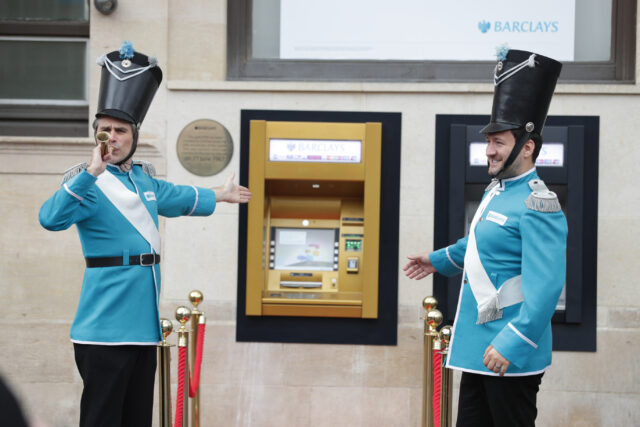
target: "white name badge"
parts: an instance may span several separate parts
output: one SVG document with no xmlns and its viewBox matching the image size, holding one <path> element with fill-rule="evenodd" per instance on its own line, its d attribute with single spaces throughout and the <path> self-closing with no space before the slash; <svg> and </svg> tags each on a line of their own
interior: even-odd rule
<svg viewBox="0 0 640 427">
<path fill-rule="evenodd" d="M 155 201 L 156 199 L 155 193 L 151 191 L 146 191 L 148 192 L 144 192 L 145 199 L 148 201 Z"/>
<path fill-rule="evenodd" d="M 485 219 L 501 225 L 501 226 L 505 224 L 508 218 L 507 216 L 501 214 L 494 211 L 489 211 L 489 213 L 487 214 Z"/>
</svg>

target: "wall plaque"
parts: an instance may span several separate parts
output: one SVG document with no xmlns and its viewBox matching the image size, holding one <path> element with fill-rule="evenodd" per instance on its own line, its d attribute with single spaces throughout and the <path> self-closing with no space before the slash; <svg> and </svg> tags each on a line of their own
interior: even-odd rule
<svg viewBox="0 0 640 427">
<path fill-rule="evenodd" d="M 178 137 L 177 146 L 177 153 L 179 161 L 185 169 L 194 174 L 200 176 L 209 176 L 216 175 L 228 165 L 233 153 L 233 141 L 228 131 L 223 125 L 216 121 L 208 119 L 200 119 L 192 122 L 185 126 Z"/>
</svg>

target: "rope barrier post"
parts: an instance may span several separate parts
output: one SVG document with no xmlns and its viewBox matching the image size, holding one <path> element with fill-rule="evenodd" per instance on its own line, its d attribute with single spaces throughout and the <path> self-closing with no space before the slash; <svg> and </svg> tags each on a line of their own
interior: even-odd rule
<svg viewBox="0 0 640 427">
<path fill-rule="evenodd" d="M 440 405 L 441 410 L 440 421 L 440 427 L 450 427 L 452 424 L 452 402 L 453 380 L 453 370 L 446 367 L 444 362 L 441 368 L 441 382 Z M 452 327 L 448 325 L 441 327 L 440 334 L 440 339 L 442 343 L 442 349 L 441 353 L 444 361 L 447 356 L 449 348 L 449 344 L 452 333 Z"/>
<path fill-rule="evenodd" d="M 436 309 L 437 305 L 437 301 L 433 296 L 424 297 L 423 306 L 426 311 L 426 315 L 424 319 L 424 330 L 423 345 L 424 349 L 423 362 L 423 391 L 422 414 L 422 427 L 434 427 L 433 420 L 433 411 L 429 409 L 432 407 L 433 391 L 433 370 L 432 366 L 433 354 L 433 346 L 434 338 L 438 336 L 436 329 L 438 325 L 442 322 L 442 313 Z"/>
<path fill-rule="evenodd" d="M 191 311 L 191 331 L 192 331 L 189 349 L 190 356 L 189 360 L 192 367 L 196 367 L 196 350 L 198 343 L 198 330 L 200 323 L 200 319 L 204 312 L 198 311 L 198 305 L 203 301 L 203 294 L 198 290 L 194 290 L 189 293 L 189 299 L 193 307 Z M 200 397 L 199 386 L 196 390 L 195 396 L 191 397 L 190 403 L 191 417 L 191 427 L 201 427 L 200 420 Z"/>
<path fill-rule="evenodd" d="M 173 331 L 173 323 L 167 318 L 160 319 L 163 341 L 157 346 L 158 352 L 158 368 L 159 415 L 159 427 L 172 427 L 171 412 L 171 400 L 170 377 L 170 349 L 173 345 L 168 344 L 166 341 L 167 336 Z"/>
<path fill-rule="evenodd" d="M 434 337 L 433 350 L 433 397 L 432 401 L 433 413 L 433 423 L 434 427 L 441 427 L 441 416 L 442 412 L 441 410 L 442 376 L 442 354 L 443 344 L 439 335 Z"/>
<path fill-rule="evenodd" d="M 176 412 L 174 426 L 177 427 L 188 426 L 188 407 L 186 403 L 188 399 L 189 366 L 188 361 L 188 352 L 189 332 L 185 326 L 186 322 L 190 321 L 191 312 L 187 307 L 181 306 L 176 309 L 175 316 L 181 326 L 178 332 L 178 339 L 179 361 L 177 374 L 178 378 L 178 382 L 176 402 Z"/>
</svg>

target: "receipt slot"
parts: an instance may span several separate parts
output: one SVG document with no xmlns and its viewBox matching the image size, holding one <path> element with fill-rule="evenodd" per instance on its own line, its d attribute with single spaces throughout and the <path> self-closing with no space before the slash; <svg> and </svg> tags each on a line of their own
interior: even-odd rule
<svg viewBox="0 0 640 427">
<path fill-rule="evenodd" d="M 548 116 L 542 135 L 543 145 L 536 162 L 537 173 L 551 191 L 556 193 L 568 222 L 566 282 L 552 321 L 554 344 L 554 350 L 572 350 L 595 351 L 596 305 L 598 152 L 599 121 L 597 117 L 585 116 Z M 436 119 L 436 150 L 434 248 L 441 248 L 468 234 L 471 221 L 489 182 L 484 136 L 478 132 L 489 122 L 489 116 L 465 115 L 438 115 Z M 452 322 L 456 312 L 461 276 L 447 278 L 437 274 L 434 278 L 434 294 L 446 319 Z"/>
<path fill-rule="evenodd" d="M 381 123 L 288 122 L 284 121 L 250 120 L 249 185 L 252 195 L 247 214 L 246 291 L 246 316 L 280 316 L 374 318 L 378 317 L 378 292 L 380 209 Z"/>
</svg>

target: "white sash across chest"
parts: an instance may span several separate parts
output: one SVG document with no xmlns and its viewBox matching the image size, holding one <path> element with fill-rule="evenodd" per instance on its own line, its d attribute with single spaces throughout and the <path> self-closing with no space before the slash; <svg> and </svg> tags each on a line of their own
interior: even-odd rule
<svg viewBox="0 0 640 427">
<path fill-rule="evenodd" d="M 468 280 L 471 289 L 478 306 L 478 316 L 477 323 L 481 324 L 502 318 L 502 308 L 521 302 L 523 298 L 521 287 L 521 274 L 505 281 L 499 289 L 494 286 L 487 274 L 481 262 L 476 243 L 475 228 L 490 202 L 499 192 L 499 188 L 496 184 L 482 200 L 475 214 L 471 224 L 464 261 L 464 275 Z"/>
<path fill-rule="evenodd" d="M 151 246 L 155 253 L 160 253 L 161 245 L 161 240 L 159 231 L 151 215 L 137 193 L 130 191 L 120 180 L 106 169 L 97 179 L 96 184 L 109 200 Z"/>
</svg>

